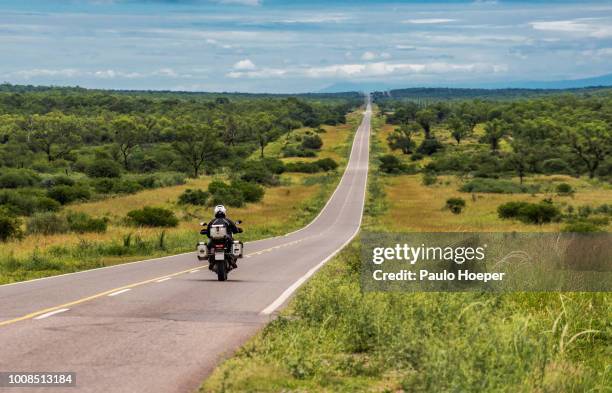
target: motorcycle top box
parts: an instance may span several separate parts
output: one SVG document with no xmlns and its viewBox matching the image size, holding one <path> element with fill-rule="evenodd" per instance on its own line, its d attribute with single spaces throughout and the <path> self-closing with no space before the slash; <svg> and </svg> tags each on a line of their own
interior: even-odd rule
<svg viewBox="0 0 612 393">
<path fill-rule="evenodd" d="M 212 225 L 210 228 L 210 237 L 214 239 L 221 239 L 226 237 L 227 235 L 227 229 L 225 225 Z"/>
</svg>

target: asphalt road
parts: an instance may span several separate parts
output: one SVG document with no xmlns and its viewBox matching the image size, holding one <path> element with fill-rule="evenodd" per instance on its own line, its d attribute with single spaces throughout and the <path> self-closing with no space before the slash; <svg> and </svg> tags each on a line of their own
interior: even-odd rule
<svg viewBox="0 0 612 393">
<path fill-rule="evenodd" d="M 239 268 L 229 273 L 229 281 L 221 282 L 190 253 L 14 284 L 0 286 L 0 371 L 76 371 L 77 387 L 68 388 L 0 388 L 0 391 L 27 392 L 31 391 L 106 392 L 193 392 L 221 359 L 229 355 L 268 322 L 297 288 L 356 234 L 360 225 L 364 203 L 367 175 L 371 110 L 369 104 L 354 140 L 349 162 L 340 184 L 319 216 L 307 227 L 285 236 L 252 242 L 245 245 L 246 257 L 239 262 Z"/>
</svg>

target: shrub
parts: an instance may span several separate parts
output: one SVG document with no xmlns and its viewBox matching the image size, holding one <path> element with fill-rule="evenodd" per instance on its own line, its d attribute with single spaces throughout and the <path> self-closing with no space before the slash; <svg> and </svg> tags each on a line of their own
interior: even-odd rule
<svg viewBox="0 0 612 393">
<path fill-rule="evenodd" d="M 145 208 L 129 211 L 127 217 L 129 222 L 135 225 L 153 227 L 174 227 L 178 225 L 178 220 L 172 211 L 164 208 L 154 207 L 143 207 Z"/>
<path fill-rule="evenodd" d="M 314 164 L 317 165 L 323 171 L 330 171 L 334 170 L 338 168 L 338 163 L 334 160 L 331 158 L 325 158 L 315 161 Z"/>
<path fill-rule="evenodd" d="M 543 161 L 541 165 L 541 169 L 544 173 L 548 174 L 559 173 L 571 173 L 571 169 L 568 163 L 560 158 L 554 158 Z"/>
<path fill-rule="evenodd" d="M 443 148 L 442 144 L 435 138 L 427 138 L 429 139 L 424 139 L 420 145 L 417 149 L 416 152 L 423 155 L 432 155 L 439 150 Z"/>
<path fill-rule="evenodd" d="M 249 160 L 243 165 L 241 179 L 248 182 L 253 182 L 261 184 L 270 185 L 278 185 L 278 180 L 274 174 L 266 165 L 263 161 L 259 161 Z"/>
<path fill-rule="evenodd" d="M 244 205 L 244 196 L 239 192 L 234 191 L 231 186 L 221 181 L 213 181 L 208 185 L 208 190 L 211 195 L 211 204 L 216 205 L 221 204 L 233 207 L 240 207 Z"/>
<path fill-rule="evenodd" d="M 316 155 L 315 151 L 310 150 L 306 150 L 299 146 L 294 145 L 290 144 L 291 145 L 285 145 L 281 150 L 282 156 L 285 157 L 315 157 Z"/>
<path fill-rule="evenodd" d="M 40 196 L 35 199 L 35 211 L 42 212 L 55 212 L 60 210 L 61 204 L 57 201 L 51 198 L 44 196 Z"/>
<path fill-rule="evenodd" d="M 504 219 L 511 218 L 516 218 L 526 223 L 539 224 L 548 223 L 556 219 L 560 216 L 560 210 L 551 203 L 544 201 L 536 204 L 525 202 L 509 202 L 498 207 L 498 213 L 499 217 Z"/>
<path fill-rule="evenodd" d="M 402 161 L 394 155 L 388 154 L 387 155 L 383 155 L 379 157 L 380 164 L 379 169 L 383 172 L 389 174 L 399 174 L 404 172 L 406 168 L 406 165 L 402 163 Z"/>
<path fill-rule="evenodd" d="M 252 203 L 261 201 L 263 197 L 265 192 L 264 188 L 256 184 L 247 182 L 240 180 L 235 180 L 231 182 L 230 188 L 242 196 L 242 199 L 246 202 L 250 202 Z"/>
<path fill-rule="evenodd" d="M 497 211 L 499 217 L 503 219 L 516 218 L 519 216 L 519 211 L 526 206 L 530 204 L 526 202 L 512 201 L 498 206 Z"/>
<path fill-rule="evenodd" d="M 179 204 L 184 204 L 197 205 L 201 206 L 206 205 L 210 194 L 208 192 L 198 189 L 187 189 L 179 196 L 178 200 Z"/>
<path fill-rule="evenodd" d="M 460 214 L 465 206 L 466 206 L 466 203 L 464 199 L 460 198 L 448 198 L 446 202 L 446 208 L 448 208 L 452 213 L 456 214 Z"/>
<path fill-rule="evenodd" d="M 287 172 L 310 173 L 314 173 L 321 172 L 321 168 L 313 162 L 307 162 L 300 161 L 296 162 L 288 163 L 287 162 L 286 167 Z"/>
<path fill-rule="evenodd" d="M 88 215 L 84 213 L 78 212 L 70 212 L 67 216 L 67 221 L 69 229 L 74 232 L 81 233 L 93 232 L 102 233 L 107 230 L 107 224 L 108 220 L 104 218 L 93 218 Z"/>
<path fill-rule="evenodd" d="M 62 205 L 78 200 L 85 200 L 89 199 L 91 195 L 89 189 L 84 186 L 80 185 L 69 186 L 65 185 L 58 185 L 50 188 L 47 192 L 47 196 L 57 201 Z"/>
<path fill-rule="evenodd" d="M 21 220 L 11 213 L 6 209 L 0 208 L 0 241 L 6 241 L 12 238 L 18 238 L 22 236 L 21 229 Z"/>
<path fill-rule="evenodd" d="M 92 162 L 87 166 L 85 171 L 88 176 L 94 178 L 117 178 L 121 176 L 121 166 L 116 162 L 112 160 L 108 159 L 99 159 Z"/>
<path fill-rule="evenodd" d="M 19 188 L 36 186 L 40 183 L 40 179 L 36 173 L 30 170 L 22 169 L 9 169 L 0 174 L 0 188 Z"/>
<path fill-rule="evenodd" d="M 585 221 L 577 221 L 566 224 L 561 230 L 562 232 L 583 233 L 588 233 L 603 232 L 605 231 L 595 224 L 591 222 Z"/>
<path fill-rule="evenodd" d="M 422 184 L 426 186 L 429 186 L 437 183 L 437 176 L 435 172 L 431 171 L 428 171 L 423 173 L 422 178 Z"/>
<path fill-rule="evenodd" d="M 506 180 L 489 179 L 477 178 L 463 185 L 459 190 L 463 192 L 478 193 L 500 193 L 504 194 L 521 193 L 534 193 L 539 190 L 539 186 L 535 185 L 522 185 Z"/>
<path fill-rule="evenodd" d="M 118 179 L 113 183 L 112 192 L 118 194 L 130 194 L 135 193 L 141 191 L 144 187 L 136 181 L 129 179 Z"/>
<path fill-rule="evenodd" d="M 75 182 L 73 179 L 69 177 L 64 175 L 59 175 L 61 176 L 57 176 L 49 178 L 48 178 L 42 181 L 41 184 L 43 187 L 48 188 L 57 185 L 66 185 L 71 186 L 75 184 Z"/>
<path fill-rule="evenodd" d="M 321 148 L 323 146 L 323 142 L 320 136 L 315 134 L 316 135 L 305 135 L 302 141 L 301 146 L 302 148 L 307 149 L 313 149 L 317 150 Z"/>
<path fill-rule="evenodd" d="M 65 233 L 69 231 L 69 227 L 65 217 L 51 212 L 44 213 L 39 213 L 35 214 L 27 220 L 27 232 L 30 234 L 36 234 L 49 235 L 61 233 Z"/>
<path fill-rule="evenodd" d="M 558 195 L 563 196 L 571 195 L 575 192 L 574 191 L 571 185 L 566 183 L 561 183 L 556 186 L 556 191 Z"/>
<path fill-rule="evenodd" d="M 411 161 L 418 161 L 423 159 L 424 157 L 424 155 L 420 153 L 413 153 L 411 156 Z"/>
<path fill-rule="evenodd" d="M 274 158 L 264 158 L 262 161 L 263 165 L 271 172 L 275 174 L 280 174 L 284 173 L 285 169 L 285 164 L 280 159 Z"/>
</svg>

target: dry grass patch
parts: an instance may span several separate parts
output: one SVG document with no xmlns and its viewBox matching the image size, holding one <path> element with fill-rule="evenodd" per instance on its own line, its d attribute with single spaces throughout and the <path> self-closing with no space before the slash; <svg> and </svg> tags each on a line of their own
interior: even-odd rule
<svg viewBox="0 0 612 393">
<path fill-rule="evenodd" d="M 584 205 L 599 205 L 612 200 L 612 190 L 594 186 L 587 181 L 564 176 L 537 176 L 529 182 L 550 183 L 557 181 L 567 182 L 578 190 L 574 196 L 561 197 L 551 193 L 544 192 L 533 195 L 527 194 L 472 194 L 459 192 L 460 180 L 451 176 L 440 176 L 436 185 L 426 187 L 422 184 L 420 174 L 388 178 L 385 189 L 389 206 L 385 214 L 375 220 L 375 226 L 395 231 L 452 232 L 509 232 L 513 231 L 524 232 L 555 232 L 561 229 L 562 223 L 552 223 L 541 226 L 525 224 L 514 220 L 502 220 L 497 217 L 497 206 L 510 201 L 524 201 L 536 203 L 547 197 L 553 197 L 555 203 L 577 207 Z M 456 215 L 444 208 L 447 198 L 460 197 L 466 200 L 466 207 L 461 214 Z"/>
</svg>

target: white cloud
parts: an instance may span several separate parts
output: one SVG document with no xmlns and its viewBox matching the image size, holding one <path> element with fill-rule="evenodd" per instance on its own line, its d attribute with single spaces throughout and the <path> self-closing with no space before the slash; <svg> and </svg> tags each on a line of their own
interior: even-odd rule
<svg viewBox="0 0 612 393">
<path fill-rule="evenodd" d="M 268 68 L 250 71 L 235 71 L 227 73 L 226 76 L 232 78 L 256 78 L 291 77 L 303 77 L 319 79 L 341 79 L 412 75 L 422 74 L 429 75 L 435 75 L 455 73 L 502 73 L 508 71 L 508 66 L 501 64 L 489 64 L 479 63 L 457 64 L 439 62 L 427 63 L 392 63 L 384 62 L 379 62 L 347 64 L 338 64 L 320 67 L 300 67 L 283 69 L 279 68 Z"/>
<path fill-rule="evenodd" d="M 377 59 L 387 59 L 391 57 L 391 55 L 390 54 L 386 52 L 382 52 L 378 53 L 370 51 L 367 51 L 362 54 L 361 59 L 367 61 L 369 61 Z"/>
<path fill-rule="evenodd" d="M 34 69 L 15 71 L 5 74 L 4 77 L 12 78 L 16 78 L 24 80 L 29 80 L 37 78 L 52 77 L 67 78 L 86 77 L 98 79 L 132 79 L 145 78 L 157 76 L 159 77 L 178 78 L 189 77 L 192 75 L 181 75 L 170 68 L 163 68 L 158 70 L 149 72 L 128 72 L 110 69 L 89 71 L 74 69 Z"/>
<path fill-rule="evenodd" d="M 595 38 L 603 38 L 612 37 L 612 26 L 608 23 L 603 23 L 596 19 L 578 19 L 574 20 L 543 21 L 531 22 L 530 25 L 533 29 L 543 31 L 548 31 L 583 35 Z"/>
<path fill-rule="evenodd" d="M 456 19 L 438 18 L 425 18 L 421 19 L 411 19 L 403 21 L 402 23 L 411 24 L 441 24 L 448 23 L 456 21 Z"/>
<path fill-rule="evenodd" d="M 287 75 L 287 70 L 275 68 L 263 68 L 265 69 L 250 71 L 235 71 L 227 73 L 226 76 L 233 79 L 240 78 L 262 78 L 281 77 Z"/>
<path fill-rule="evenodd" d="M 233 67 L 236 70 L 255 70 L 256 68 L 255 64 L 249 59 L 244 59 L 235 63 Z"/>
</svg>

